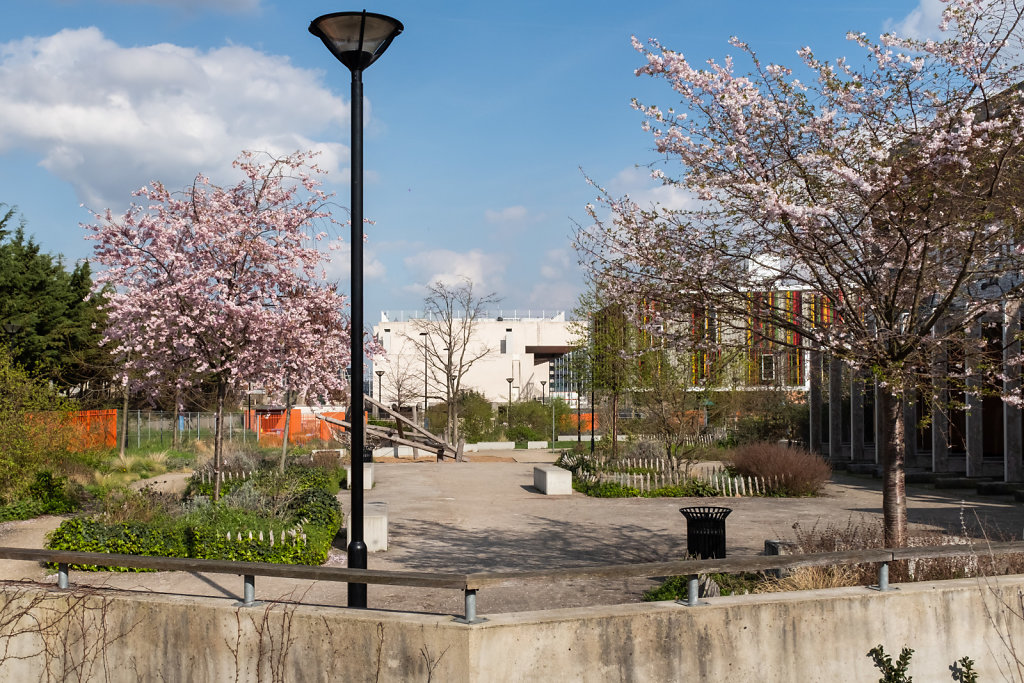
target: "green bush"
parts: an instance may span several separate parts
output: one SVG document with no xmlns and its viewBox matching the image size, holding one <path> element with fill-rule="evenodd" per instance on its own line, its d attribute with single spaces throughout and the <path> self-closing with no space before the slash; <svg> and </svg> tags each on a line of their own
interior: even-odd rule
<svg viewBox="0 0 1024 683">
<path fill-rule="evenodd" d="M 573 477 L 573 489 L 591 497 L 613 498 L 624 497 L 649 497 L 653 498 L 668 497 L 712 497 L 720 495 L 718 491 L 703 481 L 691 479 L 676 485 L 663 487 L 642 493 L 639 489 L 616 482 L 608 482 L 592 483 Z"/>
<path fill-rule="evenodd" d="M 22 499 L 20 501 L 6 505 L 0 507 L 0 522 L 16 520 L 32 519 L 41 515 L 46 514 L 45 504 L 40 501 L 32 499 Z"/>
<path fill-rule="evenodd" d="M 618 482 L 598 482 L 592 483 L 573 479 L 573 489 L 591 497 L 611 498 L 628 497 L 638 497 L 642 494 L 638 489 L 631 487 L 625 486 Z"/>
<path fill-rule="evenodd" d="M 722 596 L 737 595 L 756 592 L 757 589 L 764 580 L 763 574 L 745 572 L 738 574 L 721 574 L 717 573 L 708 575 L 718 585 Z M 643 592 L 642 601 L 686 600 L 688 596 L 688 576 L 673 576 L 667 578 L 659 587 Z"/>
<path fill-rule="evenodd" d="M 273 468 L 260 469 L 249 480 L 232 479 L 233 489 L 216 504 L 202 497 L 190 499 L 183 505 L 167 496 L 151 492 L 124 492 L 111 495 L 104 503 L 104 513 L 94 518 L 80 517 L 67 521 L 51 534 L 47 547 L 59 549 L 160 556 L 299 564 L 322 564 L 342 523 L 341 511 L 335 496 L 336 487 L 330 473 L 320 468 L 294 466 L 281 473 Z M 204 484 L 194 478 L 192 490 L 201 493 Z"/>
<path fill-rule="evenodd" d="M 341 508 L 336 496 L 321 488 L 311 488 L 301 492 L 292 502 L 290 508 L 293 514 L 293 520 L 299 522 L 305 519 L 305 523 L 324 528 L 337 530 L 340 526 L 342 517 Z"/>
<path fill-rule="evenodd" d="M 166 557 L 188 557 L 184 525 L 174 520 L 164 520 L 160 523 L 148 522 L 121 522 L 109 523 L 96 519 L 77 517 L 65 521 L 55 530 L 48 535 L 47 545 L 48 549 Z M 148 571 L 114 566 L 73 565 L 72 568 L 83 570 L 114 571 Z"/>
</svg>

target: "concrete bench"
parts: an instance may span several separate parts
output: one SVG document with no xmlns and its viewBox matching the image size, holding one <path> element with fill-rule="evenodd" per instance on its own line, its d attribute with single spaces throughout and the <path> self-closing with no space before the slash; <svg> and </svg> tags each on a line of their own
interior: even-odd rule
<svg viewBox="0 0 1024 683">
<path fill-rule="evenodd" d="M 363 535 L 368 552 L 386 551 L 388 547 L 388 507 L 386 502 L 370 502 L 364 504 Z M 351 514 L 346 523 L 346 549 L 351 541 Z"/>
<path fill-rule="evenodd" d="M 553 465 L 534 466 L 534 487 L 546 495 L 572 495 L 572 475 L 570 471 Z"/>
<path fill-rule="evenodd" d="M 363 463 L 363 489 L 368 490 L 373 487 L 374 463 Z M 346 475 L 346 488 L 351 490 L 352 474 L 352 469 L 350 464 L 345 467 Z"/>
</svg>

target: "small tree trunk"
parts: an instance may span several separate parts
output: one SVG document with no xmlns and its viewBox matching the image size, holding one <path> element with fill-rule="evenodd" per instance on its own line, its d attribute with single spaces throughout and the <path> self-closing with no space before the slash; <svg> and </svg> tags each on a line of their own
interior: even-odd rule
<svg viewBox="0 0 1024 683">
<path fill-rule="evenodd" d="M 905 439 L 902 401 L 890 391 L 880 391 L 879 395 L 883 420 L 881 426 L 884 449 L 882 456 L 883 482 L 883 512 L 884 540 L 886 547 L 897 548 L 906 546 L 908 537 L 906 492 L 905 487 Z"/>
<path fill-rule="evenodd" d="M 176 391 L 174 398 L 174 404 L 172 422 L 172 442 L 173 448 L 177 449 L 180 448 L 181 442 L 181 438 L 179 426 L 180 414 L 180 392 Z"/>
<path fill-rule="evenodd" d="M 119 448 L 119 454 L 122 459 L 126 457 L 126 448 L 128 425 L 129 392 L 126 384 L 123 391 L 123 396 L 121 416 L 121 430 Z"/>
<path fill-rule="evenodd" d="M 618 455 L 617 425 L 618 405 L 619 396 L 617 391 L 613 391 L 612 395 L 611 418 L 611 435 L 612 443 L 611 447 L 612 457 L 617 459 Z"/>
<path fill-rule="evenodd" d="M 222 419 L 227 387 L 225 380 L 220 380 L 217 384 L 216 415 L 215 426 L 213 472 L 214 477 L 213 500 L 215 502 L 219 501 L 221 484 L 221 473 L 223 454 L 223 442 Z"/>
<path fill-rule="evenodd" d="M 280 472 L 284 474 L 290 433 L 291 401 L 290 388 L 286 387 L 285 392 L 285 421 L 283 433 L 283 439 L 281 456 L 279 468 Z"/>
</svg>

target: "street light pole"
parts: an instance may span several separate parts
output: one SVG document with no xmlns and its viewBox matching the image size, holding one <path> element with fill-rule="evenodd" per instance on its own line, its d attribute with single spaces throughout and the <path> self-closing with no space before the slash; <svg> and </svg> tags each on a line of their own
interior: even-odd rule
<svg viewBox="0 0 1024 683">
<path fill-rule="evenodd" d="M 390 17 L 364 11 L 360 12 L 340 12 L 323 15 L 310 22 L 309 32 L 320 38 L 329 51 L 351 71 L 351 127 L 350 146 L 351 204 L 350 208 L 351 228 L 351 318 L 350 335 L 352 371 L 350 377 L 351 398 L 348 412 L 351 435 L 351 507 L 350 518 L 351 540 L 347 550 L 349 568 L 367 568 L 367 548 L 364 541 L 363 494 L 363 471 L 362 462 L 365 434 L 363 399 L 363 328 L 363 95 L 362 72 L 380 57 L 403 28 L 402 23 Z M 348 606 L 363 608 L 367 606 L 367 584 L 348 583 Z"/>
<path fill-rule="evenodd" d="M 506 417 L 506 421 L 508 428 L 511 428 L 511 407 L 512 385 L 514 378 L 509 376 L 506 380 L 509 386 L 507 412 Z"/>
<path fill-rule="evenodd" d="M 375 373 L 378 378 L 378 390 L 377 399 L 378 403 L 383 403 L 382 394 L 382 377 L 386 372 L 382 370 L 376 370 Z M 379 410 L 375 408 L 375 413 L 379 416 Z"/>
<path fill-rule="evenodd" d="M 424 429 L 427 429 L 427 425 L 428 381 L 427 377 L 428 373 L 427 359 L 427 332 L 422 332 L 418 334 L 422 339 L 424 355 L 424 394 L 423 417 L 423 425 Z"/>
</svg>

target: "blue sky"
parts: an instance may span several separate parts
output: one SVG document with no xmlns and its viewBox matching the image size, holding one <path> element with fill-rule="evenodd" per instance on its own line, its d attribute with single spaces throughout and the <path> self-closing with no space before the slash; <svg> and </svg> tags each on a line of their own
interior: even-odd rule
<svg viewBox="0 0 1024 683">
<path fill-rule="evenodd" d="M 670 198 L 637 165 L 657 160 L 630 98 L 667 107 L 676 103 L 666 83 L 632 75 L 641 62 L 629 39 L 654 37 L 696 62 L 729 54 L 728 37 L 737 34 L 768 60 L 794 64 L 796 49 L 810 44 L 822 58 L 856 53 L 844 34 L 853 29 L 875 36 L 892 26 L 919 33 L 934 24 L 939 0 L 897 0 L 836 3 L 808 0 L 769 3 L 762 0 L 672 1 L 648 5 L 597 0 L 587 2 L 382 0 L 364 9 L 398 17 L 407 29 L 366 73 L 365 214 L 376 222 L 367 232 L 365 293 L 366 323 L 377 321 L 380 310 L 419 309 L 427 282 L 464 276 L 502 297 L 504 309 L 571 309 L 582 286 L 570 235 L 595 195 L 580 169 L 615 194 L 629 193 L 642 201 Z M 155 178 L 180 189 L 200 170 L 222 184 L 233 182 L 228 166 L 241 149 L 321 149 L 342 220 L 348 201 L 348 73 L 306 29 L 312 18 L 329 12 L 364 8 L 314 0 L 35 0 L 4 3 L 0 36 L 0 202 L 17 206 L 42 248 L 73 261 L 91 253 L 79 224 L 90 220 L 88 208 L 124 210 L 131 190 Z M 331 270 L 347 290 L 348 263 L 338 262 Z"/>
</svg>

